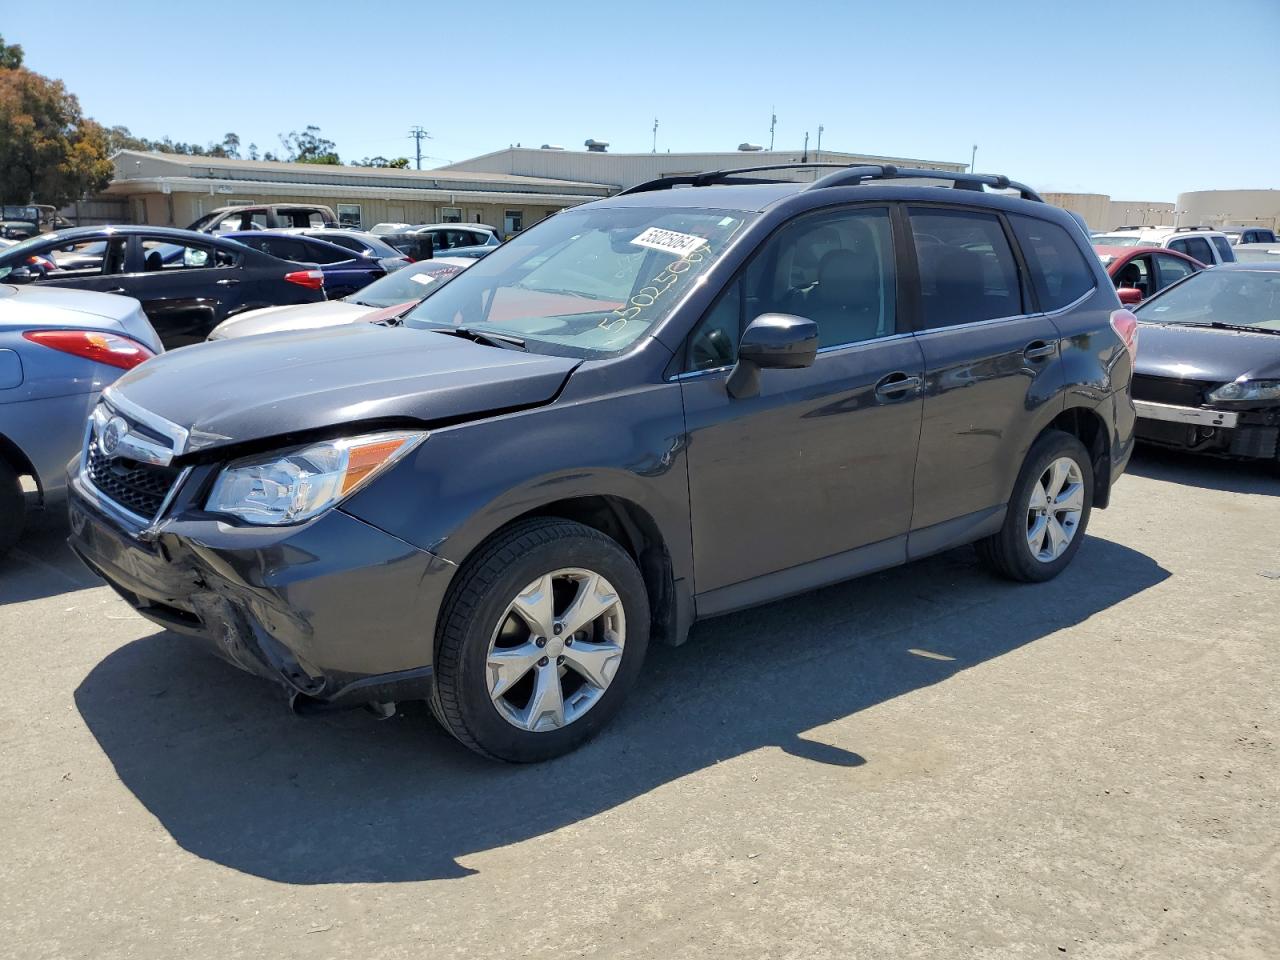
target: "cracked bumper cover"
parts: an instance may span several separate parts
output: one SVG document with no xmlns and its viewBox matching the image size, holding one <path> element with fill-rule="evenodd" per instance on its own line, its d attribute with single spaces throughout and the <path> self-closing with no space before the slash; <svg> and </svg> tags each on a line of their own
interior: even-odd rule
<svg viewBox="0 0 1280 960">
<path fill-rule="evenodd" d="M 69 497 L 70 545 L 81 560 L 144 616 L 165 628 L 203 640 L 215 653 L 243 669 L 284 684 L 289 691 L 334 704 L 415 699 L 429 696 L 433 642 L 437 617 L 455 565 L 336 509 L 295 527 L 238 527 L 207 516 L 164 520 L 151 540 L 140 539 L 137 531 L 73 473 Z"/>
</svg>

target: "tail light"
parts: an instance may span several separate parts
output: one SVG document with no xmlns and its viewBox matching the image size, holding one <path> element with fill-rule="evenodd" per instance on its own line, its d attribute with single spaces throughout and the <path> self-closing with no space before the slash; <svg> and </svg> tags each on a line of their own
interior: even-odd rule
<svg viewBox="0 0 1280 960">
<path fill-rule="evenodd" d="M 126 370 L 131 369 L 154 356 L 153 352 L 141 343 L 124 336 L 96 331 L 74 330 L 24 331 L 24 339 L 43 346 L 92 361 Z"/>
<path fill-rule="evenodd" d="M 1131 363 L 1136 365 L 1138 346 L 1139 322 L 1135 314 L 1126 308 L 1111 312 L 1110 317 L 1110 323 L 1113 329 L 1124 343 L 1130 357 Z"/>
<path fill-rule="evenodd" d="M 324 286 L 324 276 L 321 270 L 302 270 L 288 273 L 283 278 L 287 281 L 312 290 L 322 290 Z"/>
</svg>

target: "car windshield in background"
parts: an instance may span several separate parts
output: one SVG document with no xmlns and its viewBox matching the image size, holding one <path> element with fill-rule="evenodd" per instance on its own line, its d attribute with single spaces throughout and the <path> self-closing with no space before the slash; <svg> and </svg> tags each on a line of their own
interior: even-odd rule
<svg viewBox="0 0 1280 960">
<path fill-rule="evenodd" d="M 1157 248 L 1159 244 L 1152 241 L 1144 241 L 1135 237 L 1125 236 L 1099 235 L 1091 237 L 1091 243 L 1095 246 L 1130 247 L 1144 247 Z"/>
<path fill-rule="evenodd" d="M 350 302 L 373 307 L 382 308 L 420 300 L 449 278 L 467 268 L 460 265 L 435 264 L 431 261 L 426 261 L 389 274 L 371 283 L 346 299 Z"/>
<path fill-rule="evenodd" d="M 755 215 L 741 211 L 645 207 L 588 209 L 562 213 L 521 234 L 477 262 L 405 316 L 405 325 L 425 328 L 453 326 L 520 337 L 533 350 L 584 357 L 623 350 L 666 317 Z"/>
<path fill-rule="evenodd" d="M 1218 268 L 1200 272 L 1137 309 L 1138 318 L 1148 322 L 1208 325 L 1218 323 L 1234 326 L 1244 326 L 1280 332 L 1280 271 L 1222 269 Z"/>
</svg>

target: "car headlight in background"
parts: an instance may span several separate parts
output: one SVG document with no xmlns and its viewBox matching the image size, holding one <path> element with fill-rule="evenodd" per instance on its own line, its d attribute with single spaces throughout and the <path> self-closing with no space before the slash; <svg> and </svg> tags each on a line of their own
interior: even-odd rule
<svg viewBox="0 0 1280 960">
<path fill-rule="evenodd" d="M 232 515 L 255 525 L 283 525 L 302 521 L 315 516 L 335 505 L 417 446 L 428 435 L 424 432 L 395 431 L 331 440 L 234 461 L 221 471 L 206 504 L 208 511 Z"/>
<path fill-rule="evenodd" d="M 1212 401 L 1259 401 L 1280 400 L 1280 380 L 1238 380 L 1218 387 L 1208 393 L 1208 399 Z"/>
</svg>

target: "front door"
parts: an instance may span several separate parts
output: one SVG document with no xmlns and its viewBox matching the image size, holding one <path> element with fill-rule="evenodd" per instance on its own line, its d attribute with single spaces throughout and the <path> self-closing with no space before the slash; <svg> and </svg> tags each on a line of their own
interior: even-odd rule
<svg viewBox="0 0 1280 960">
<path fill-rule="evenodd" d="M 687 422 L 689 485 L 699 612 L 705 615 L 903 560 L 912 506 L 912 484 L 921 415 L 919 384 L 924 369 L 920 347 L 898 321 L 894 239 L 888 208 L 854 207 L 803 216 L 777 231 L 720 297 L 689 338 L 682 385 Z M 805 316 L 819 325 L 819 354 L 810 369 L 761 371 L 759 395 L 737 400 L 725 390 L 742 328 L 752 319 L 769 311 Z"/>
</svg>

